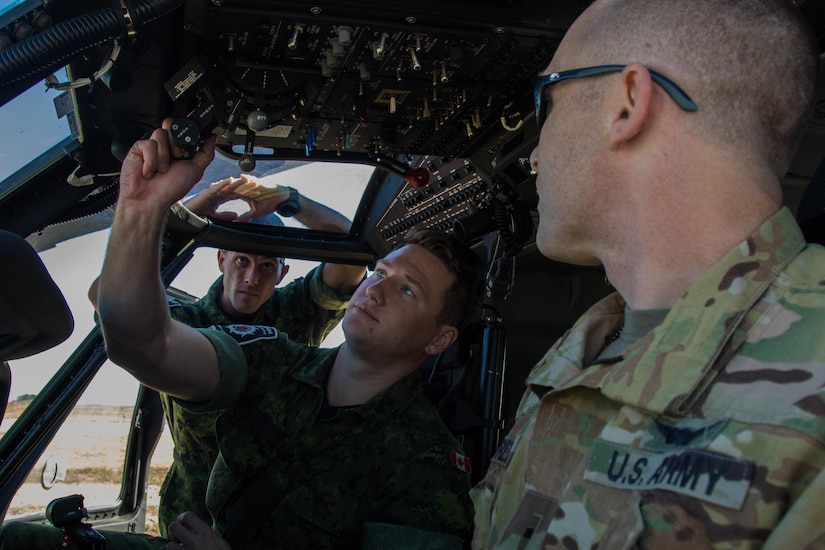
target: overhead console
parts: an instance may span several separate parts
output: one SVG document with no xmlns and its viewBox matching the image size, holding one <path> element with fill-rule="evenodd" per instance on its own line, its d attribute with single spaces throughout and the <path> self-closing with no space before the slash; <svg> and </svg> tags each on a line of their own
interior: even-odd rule
<svg viewBox="0 0 825 550">
<path fill-rule="evenodd" d="M 113 5 L 110 0 L 55 1 L 45 8 L 56 23 L 53 35 L 42 40 L 54 60 L 38 54 L 36 76 L 66 57 L 69 81 L 89 84 L 72 88 L 74 127 L 79 142 L 71 157 L 74 181 L 99 187 L 108 177 L 114 187 L 120 163 L 133 142 L 146 136 L 166 117 L 172 115 L 171 137 L 182 147 L 193 148 L 208 134 L 217 132 L 219 151 L 237 162 L 239 172 L 250 172 L 261 159 L 361 162 L 376 165 L 393 176 L 379 177 L 368 188 L 353 222 L 353 237 L 376 252 L 384 252 L 416 224 L 451 229 L 457 218 L 476 216 L 461 229 L 469 239 L 495 228 L 497 201 L 505 203 L 510 216 L 516 202 L 536 203 L 528 156 L 537 139 L 531 81 L 545 67 L 570 23 L 589 4 L 589 0 L 548 3 L 537 0 L 469 1 L 460 0 L 404 2 L 348 1 L 124 0 Z M 20 82 L 28 81 L 28 56 L 16 55 Z"/>
<path fill-rule="evenodd" d="M 542 3 L 522 2 L 475 3 L 465 2 L 421 2 L 407 8 L 377 3 L 206 2 L 197 0 L 185 4 L 182 27 L 193 36 L 192 55 L 165 84 L 178 116 L 174 129 L 182 146 L 192 142 L 199 131 L 219 127 L 219 146 L 248 170 L 256 159 L 272 154 L 284 157 L 364 154 L 393 156 L 420 154 L 463 158 L 496 146 L 496 141 L 521 132 L 533 114 L 529 82 L 546 64 L 573 14 L 536 13 Z"/>
<path fill-rule="evenodd" d="M 545 67 L 567 26 L 585 5 L 548 6 L 545 2 L 421 2 L 404 6 L 373 2 L 243 2 L 190 0 L 183 5 L 177 50 L 169 53 L 181 63 L 163 85 L 175 115 L 170 134 L 183 147 L 192 146 L 207 133 L 218 132 L 218 149 L 238 162 L 239 171 L 253 171 L 257 161 L 267 158 L 372 162 L 403 177 L 397 181 L 382 180 L 383 188 L 366 194 L 353 228 L 379 253 L 384 253 L 414 225 L 452 229 L 456 219 L 476 214 L 462 229 L 468 239 L 496 229 L 495 207 L 505 201 L 509 226 L 515 200 L 534 201 L 528 157 L 536 138 L 531 81 Z"/>
</svg>

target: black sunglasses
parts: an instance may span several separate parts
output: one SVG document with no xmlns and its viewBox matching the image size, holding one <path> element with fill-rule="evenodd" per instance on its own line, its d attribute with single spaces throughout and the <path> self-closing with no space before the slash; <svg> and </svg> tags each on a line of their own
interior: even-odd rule
<svg viewBox="0 0 825 550">
<path fill-rule="evenodd" d="M 535 78 L 534 94 L 536 113 L 536 119 L 540 130 L 553 104 L 544 95 L 544 89 L 548 86 L 567 79 L 587 77 L 612 72 L 621 72 L 627 65 L 602 65 L 551 73 Z M 649 69 L 652 79 L 664 89 L 680 108 L 690 112 L 695 112 L 699 108 L 688 95 L 676 84 L 661 74 Z"/>
</svg>

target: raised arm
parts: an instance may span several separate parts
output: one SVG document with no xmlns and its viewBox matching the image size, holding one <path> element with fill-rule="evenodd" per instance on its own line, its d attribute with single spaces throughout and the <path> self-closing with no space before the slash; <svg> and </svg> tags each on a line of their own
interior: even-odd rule
<svg viewBox="0 0 825 550">
<path fill-rule="evenodd" d="M 298 193 L 298 210 L 294 216 L 297 220 L 310 229 L 341 233 L 350 233 L 351 221 L 341 214 L 330 208 Z M 364 266 L 341 264 L 324 264 L 322 278 L 325 284 L 339 295 L 350 295 L 361 282 L 365 273 Z"/>
<path fill-rule="evenodd" d="M 250 207 L 249 211 L 237 217 L 237 221 L 249 221 L 276 211 L 280 204 L 292 194 L 297 200 L 298 209 L 293 217 L 309 229 L 339 233 L 350 233 L 351 221 L 338 212 L 301 194 L 292 188 L 280 186 L 272 188 L 259 184 L 253 178 L 243 175 L 239 178 L 231 178 L 217 182 L 200 193 L 201 199 L 196 201 L 194 206 L 209 205 L 213 211 L 217 203 L 239 198 L 246 201 Z M 339 295 L 348 295 L 352 293 L 364 277 L 365 270 L 363 266 L 340 264 L 324 264 L 322 278 L 325 284 Z M 187 200 L 186 205 L 195 211 Z M 205 197 L 211 191 L 210 198 Z"/>
<path fill-rule="evenodd" d="M 190 401 L 200 402 L 210 400 L 219 379 L 217 359 L 214 349 L 206 338 L 192 328 L 171 319 L 159 270 L 159 250 L 164 221 L 169 207 L 181 198 L 199 179 L 214 155 L 214 137 L 208 139 L 200 151 L 189 160 L 173 160 L 173 154 L 181 152 L 171 148 L 166 130 L 158 129 L 148 139 L 135 142 L 121 166 L 120 193 L 99 284 L 98 309 L 109 358 L 149 386 Z"/>
</svg>

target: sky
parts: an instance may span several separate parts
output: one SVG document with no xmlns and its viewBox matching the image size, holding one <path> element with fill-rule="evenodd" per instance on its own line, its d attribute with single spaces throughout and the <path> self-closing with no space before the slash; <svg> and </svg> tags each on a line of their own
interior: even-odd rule
<svg viewBox="0 0 825 550">
<path fill-rule="evenodd" d="M 0 108 L 0 127 L 4 130 L 2 144 L 0 148 L 0 182 L 44 151 L 47 147 L 56 144 L 69 135 L 68 123 L 65 117 L 58 119 L 53 100 L 62 93 L 55 90 L 49 90 L 42 84 L 38 84 Z"/>
<path fill-rule="evenodd" d="M 36 394 L 94 326 L 93 310 L 87 298 L 87 289 L 100 270 L 109 233 L 107 229 L 71 239 L 41 252 L 40 256 L 53 279 L 63 293 L 74 316 L 75 328 L 68 340 L 52 349 L 32 357 L 11 362 L 12 377 L 11 400 L 25 394 Z M 0 150 L 0 182 L 20 167 L 23 159 L 32 159 L 49 145 L 60 141 L 68 132 L 64 119 L 57 120 L 52 100 L 56 93 L 45 91 L 45 86 L 39 85 L 0 110 L 0 124 L 7 131 L 3 146 Z M 277 184 L 295 187 L 304 195 L 329 206 L 352 220 L 373 167 L 349 164 L 309 163 L 302 166 L 258 179 L 262 184 L 273 186 Z M 101 369 L 80 403 L 113 404 L 133 404 L 137 383 L 119 367 L 108 364 Z M 173 283 L 175 287 L 197 296 L 204 294 L 219 274 L 215 249 L 201 249 Z M 305 275 L 317 263 L 298 260 L 287 260 L 291 267 L 284 285 L 294 278 Z M 324 346 L 335 346 L 344 339 L 339 326 L 325 341 Z M 240 175 L 233 163 L 225 163 L 233 171 L 225 175 Z M 286 225 L 301 227 L 295 219 L 285 218 Z"/>
</svg>

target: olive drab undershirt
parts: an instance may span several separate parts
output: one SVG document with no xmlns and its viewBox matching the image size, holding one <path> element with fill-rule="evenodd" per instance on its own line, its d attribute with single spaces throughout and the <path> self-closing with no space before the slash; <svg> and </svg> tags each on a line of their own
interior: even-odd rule
<svg viewBox="0 0 825 550">
<path fill-rule="evenodd" d="M 513 427 L 496 454 L 485 478 L 471 491 L 476 511 L 473 548 L 656 548 L 739 547 L 792 548 L 825 547 L 825 324 L 825 249 L 817 245 L 806 245 L 790 211 L 784 208 L 716 264 L 676 302 L 662 324 L 624 350 L 620 361 L 588 367 L 608 336 L 618 329 L 625 305 L 618 293 L 607 297 L 587 311 L 533 369 Z"/>
</svg>

